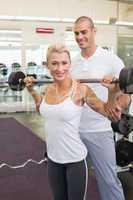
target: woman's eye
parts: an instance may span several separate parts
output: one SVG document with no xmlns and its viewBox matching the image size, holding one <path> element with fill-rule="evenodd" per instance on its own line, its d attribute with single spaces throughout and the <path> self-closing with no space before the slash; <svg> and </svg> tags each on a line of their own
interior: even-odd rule
<svg viewBox="0 0 133 200">
<path fill-rule="evenodd" d="M 61 63 L 64 65 L 65 65 L 68 63 L 66 62 Z"/>
<path fill-rule="evenodd" d="M 58 64 L 55 62 L 51 64 L 54 65 L 54 66 Z"/>
</svg>

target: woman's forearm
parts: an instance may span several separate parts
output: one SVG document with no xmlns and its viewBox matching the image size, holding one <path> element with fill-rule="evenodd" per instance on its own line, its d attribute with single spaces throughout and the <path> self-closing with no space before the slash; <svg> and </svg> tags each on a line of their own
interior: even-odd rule
<svg viewBox="0 0 133 200">
<path fill-rule="evenodd" d="M 119 120 L 121 115 L 121 111 L 120 107 L 115 104 L 115 94 L 114 92 L 110 92 L 108 96 L 108 101 L 106 102 L 104 102 L 98 98 L 92 90 L 88 89 L 87 88 L 86 99 L 86 103 L 95 111 L 99 113 L 113 121 Z"/>
<path fill-rule="evenodd" d="M 33 98 L 35 102 L 37 111 L 38 111 L 40 104 L 42 100 L 42 98 L 40 94 L 34 89 L 32 88 L 28 88 L 27 86 L 27 89 L 30 94 Z"/>
</svg>

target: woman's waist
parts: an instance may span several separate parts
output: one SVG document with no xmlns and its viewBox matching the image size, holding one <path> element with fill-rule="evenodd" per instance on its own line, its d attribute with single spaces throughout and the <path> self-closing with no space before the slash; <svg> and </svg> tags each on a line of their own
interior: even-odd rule
<svg viewBox="0 0 133 200">
<path fill-rule="evenodd" d="M 49 137 L 46 140 L 47 146 L 47 150 L 48 154 L 52 159 L 52 160 L 60 162 L 69 162 L 73 160 L 77 161 L 78 159 L 85 158 L 87 154 L 87 150 L 85 146 L 81 140 L 68 140 L 65 138 L 61 140 L 57 139 L 53 141 L 51 141 Z"/>
</svg>

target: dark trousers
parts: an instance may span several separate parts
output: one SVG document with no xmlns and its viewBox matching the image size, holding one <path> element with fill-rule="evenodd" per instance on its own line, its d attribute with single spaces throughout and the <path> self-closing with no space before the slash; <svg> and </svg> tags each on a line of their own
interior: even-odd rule
<svg viewBox="0 0 133 200">
<path fill-rule="evenodd" d="M 87 161 L 85 160 L 83 160 L 79 162 L 63 164 L 59 164 L 54 162 L 49 159 L 48 160 L 48 174 L 50 186 L 53 194 L 54 200 L 85 200 L 87 187 L 88 179 L 88 172 Z"/>
</svg>

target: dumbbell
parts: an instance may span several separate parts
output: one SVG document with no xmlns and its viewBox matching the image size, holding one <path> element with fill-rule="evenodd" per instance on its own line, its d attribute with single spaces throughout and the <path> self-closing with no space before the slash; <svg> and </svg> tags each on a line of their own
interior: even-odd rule
<svg viewBox="0 0 133 200">
<path fill-rule="evenodd" d="M 119 78 L 111 82 L 119 84 L 120 89 L 125 93 L 130 94 L 132 94 L 133 92 L 133 68 L 128 68 L 124 67 L 120 72 Z M 17 71 L 19 72 L 13 72 L 11 73 L 7 82 L 4 82 L 4 83 L 8 83 L 10 88 L 15 91 L 20 91 L 24 89 L 25 87 L 24 78 L 26 77 L 24 73 L 21 71 Z M 54 81 L 51 79 L 45 79 L 41 80 L 35 80 L 34 83 L 35 84 L 39 85 L 52 83 Z M 101 79 L 80 79 L 79 81 L 83 83 L 100 83 L 101 81 Z M 1 81 L 0 84 L 4 84 Z"/>
</svg>

